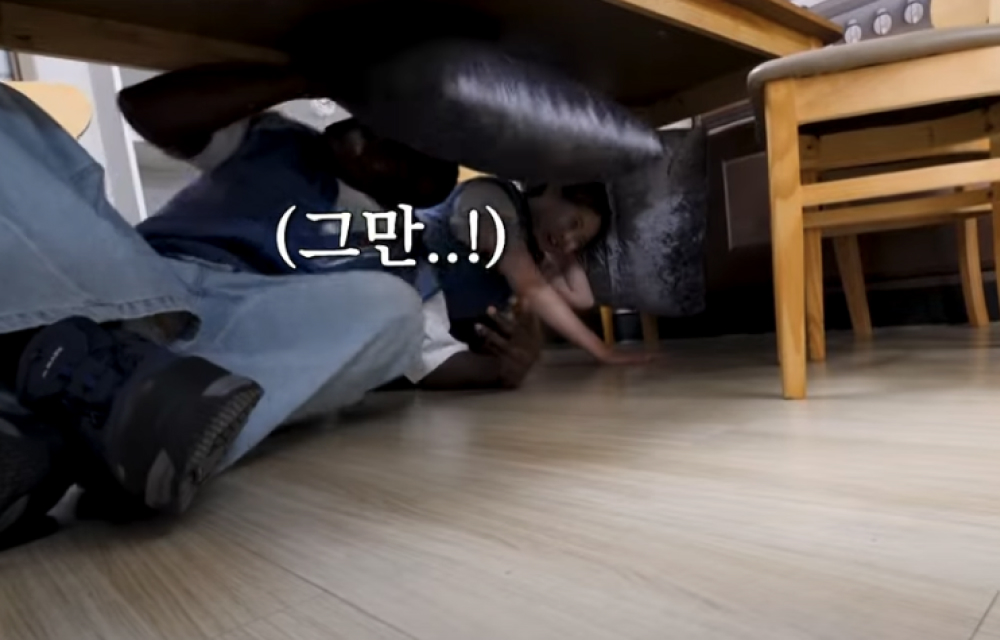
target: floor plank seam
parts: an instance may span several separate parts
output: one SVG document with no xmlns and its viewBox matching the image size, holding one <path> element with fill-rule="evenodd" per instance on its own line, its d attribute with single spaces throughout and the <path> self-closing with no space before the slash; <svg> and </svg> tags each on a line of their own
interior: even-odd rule
<svg viewBox="0 0 1000 640">
<path fill-rule="evenodd" d="M 969 640 L 974 640 L 981 630 L 984 624 L 1000 596 L 1000 591 L 997 591 L 994 595 L 991 601 L 969 638 Z"/>
<path fill-rule="evenodd" d="M 397 633 L 401 636 L 413 640 L 424 640 L 402 628 L 377 616 L 309 578 L 290 568 L 276 562 L 253 549 L 234 541 L 234 544 L 242 548 L 247 552 L 264 562 L 275 565 L 294 576 L 340 602 L 349 608 Z"/>
</svg>

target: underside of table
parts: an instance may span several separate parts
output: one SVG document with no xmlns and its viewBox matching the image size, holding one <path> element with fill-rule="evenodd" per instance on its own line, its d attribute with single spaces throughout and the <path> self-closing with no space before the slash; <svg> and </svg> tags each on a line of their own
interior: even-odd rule
<svg viewBox="0 0 1000 640">
<path fill-rule="evenodd" d="M 782 0 L 453 0 L 457 7 L 476 11 L 497 26 L 503 46 L 552 66 L 607 93 L 659 125 L 743 99 L 747 70 L 767 59 L 813 48 L 837 40 L 841 33 L 835 25 Z M 139 68 L 169 70 L 203 63 L 238 60 L 280 62 L 287 59 L 283 44 L 294 28 L 311 18 L 359 3 L 351 0 L 34 0 L 29 3 L 0 2 L 0 48 L 75 58 Z M 351 52 L 338 50 L 336 33 L 330 33 L 331 55 L 349 56 Z M 378 25 L 372 25 L 372 46 L 378 46 Z M 384 20 L 392 20 L 392 2 L 388 2 Z"/>
</svg>

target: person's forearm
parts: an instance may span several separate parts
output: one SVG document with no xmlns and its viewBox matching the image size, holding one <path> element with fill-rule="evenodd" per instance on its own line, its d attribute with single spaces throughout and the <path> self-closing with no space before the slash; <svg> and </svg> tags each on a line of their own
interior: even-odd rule
<svg viewBox="0 0 1000 640">
<path fill-rule="evenodd" d="M 500 364 L 496 357 L 464 351 L 454 355 L 420 381 L 419 388 L 429 390 L 450 390 L 496 388 L 503 386 L 500 374 Z"/>
<path fill-rule="evenodd" d="M 119 106 L 126 119 L 136 132 L 158 147 L 183 155 L 195 155 L 203 149 L 215 131 L 286 101 L 307 97 L 311 93 L 308 81 L 289 66 L 235 63 L 199 67 L 167 73 L 123 90 L 118 97 Z"/>
<path fill-rule="evenodd" d="M 526 297 L 532 310 L 549 326 L 577 346 L 584 349 L 596 358 L 601 359 L 606 355 L 607 347 L 580 319 L 567 303 L 551 286 L 535 287 L 528 292 Z"/>
</svg>

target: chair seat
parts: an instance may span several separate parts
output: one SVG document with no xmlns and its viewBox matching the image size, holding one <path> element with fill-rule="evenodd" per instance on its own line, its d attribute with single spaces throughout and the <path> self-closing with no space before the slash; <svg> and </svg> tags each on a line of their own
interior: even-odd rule
<svg viewBox="0 0 1000 640">
<path fill-rule="evenodd" d="M 995 46 L 1000 46 L 1000 25 L 927 30 L 847 45 L 837 45 L 796 54 L 764 63 L 752 71 L 748 79 L 748 88 L 759 122 L 763 125 L 764 101 L 764 91 L 767 84 L 778 80 L 819 76 L 933 56 Z M 898 118 L 892 123 L 899 124 Z"/>
<path fill-rule="evenodd" d="M 93 107 L 87 97 L 77 88 L 68 84 L 31 81 L 5 81 L 1 83 L 24 95 L 35 103 L 75 138 L 79 138 L 87 131 L 93 116 Z"/>
</svg>

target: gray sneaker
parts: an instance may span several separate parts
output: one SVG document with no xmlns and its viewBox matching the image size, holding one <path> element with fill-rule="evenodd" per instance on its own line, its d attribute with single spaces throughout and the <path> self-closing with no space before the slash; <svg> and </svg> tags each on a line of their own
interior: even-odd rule
<svg viewBox="0 0 1000 640">
<path fill-rule="evenodd" d="M 16 390 L 20 402 L 45 420 L 77 430 L 101 458 L 129 495 L 140 497 L 149 508 L 177 515 L 187 510 L 203 483 L 211 478 L 263 394 L 259 385 L 199 357 L 185 357 L 123 329 L 108 329 L 85 318 L 69 318 L 40 330 L 28 345 L 20 361 Z"/>
</svg>

